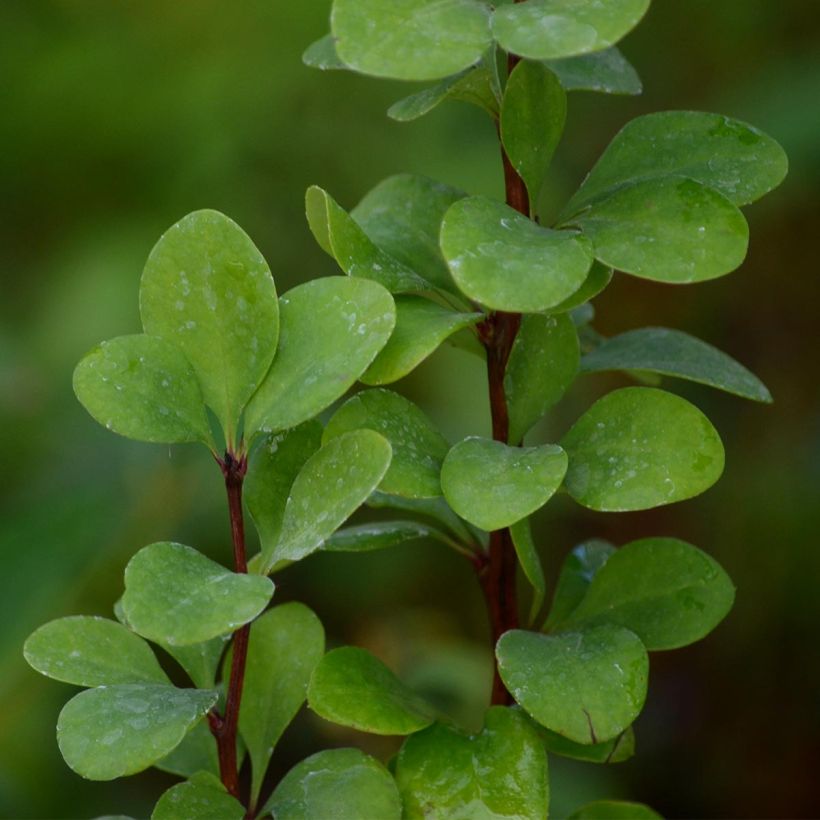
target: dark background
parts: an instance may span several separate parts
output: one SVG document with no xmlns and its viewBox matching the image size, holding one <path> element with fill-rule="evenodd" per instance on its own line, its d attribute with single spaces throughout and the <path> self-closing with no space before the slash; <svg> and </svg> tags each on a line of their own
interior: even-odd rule
<svg viewBox="0 0 820 820">
<path fill-rule="evenodd" d="M 138 330 L 137 293 L 142 263 L 161 232 L 185 213 L 205 206 L 225 211 L 245 227 L 271 263 L 280 292 L 307 278 L 335 274 L 333 263 L 315 246 L 304 223 L 302 199 L 306 186 L 318 182 L 349 208 L 382 177 L 408 169 L 479 193 L 502 194 L 493 130 L 479 112 L 455 103 L 412 125 L 397 125 L 383 115 L 388 104 L 409 91 L 400 84 L 307 70 L 300 62 L 301 49 L 325 31 L 329 2 L 104 0 L 3 0 L 0 4 L 0 276 L 0 451 L 3 455 L 0 524 L 0 812 L 5 817 L 77 817 L 124 812 L 144 817 L 169 779 L 154 772 L 111 784 L 85 783 L 63 766 L 53 737 L 57 713 L 73 689 L 41 678 L 23 663 L 20 646 L 31 629 L 56 616 L 79 613 L 110 614 L 128 557 L 151 540 L 176 539 L 228 560 L 228 530 L 218 473 L 204 449 L 145 446 L 112 436 L 92 422 L 71 394 L 71 368 L 100 339 Z M 637 113 L 674 108 L 712 110 L 749 120 L 782 141 L 792 160 L 787 184 L 748 211 L 753 236 L 748 262 L 730 277 L 692 287 L 674 288 L 619 276 L 598 303 L 598 329 L 607 334 L 651 323 L 685 329 L 730 352 L 760 374 L 777 401 L 769 408 L 675 381 L 667 385 L 696 402 L 715 422 L 727 446 L 727 470 L 722 482 L 700 499 L 651 512 L 622 515 L 591 514 L 560 500 L 538 513 L 539 543 L 551 580 L 565 551 L 584 537 L 603 536 L 620 543 L 649 534 L 681 536 L 716 555 L 738 584 L 737 607 L 705 642 L 679 652 L 654 654 L 649 702 L 636 727 L 639 754 L 629 763 L 607 768 L 553 761 L 553 816 L 562 817 L 584 799 L 616 795 L 648 802 L 669 817 L 807 817 L 820 815 L 817 787 L 820 675 L 818 569 L 820 438 L 816 344 L 819 270 L 810 250 L 818 232 L 820 167 L 820 5 L 814 0 L 657 0 L 643 24 L 621 44 L 643 77 L 646 93 L 638 99 L 572 94 L 567 132 L 544 197 L 547 212 L 569 195 L 616 130 Z M 469 722 L 480 712 L 489 668 L 485 614 L 467 562 L 432 545 L 413 543 L 382 554 L 314 558 L 280 576 L 277 598 L 304 600 L 323 618 L 331 642 L 365 644 L 422 689 L 453 683 L 466 695 L 452 707 Z M 481 366 L 459 350 L 443 350 L 398 387 L 423 405 L 451 439 L 488 430 Z M 297 759 L 320 747 L 353 741 L 387 757 L 394 744 L 344 734 L 313 717 L 302 716 L 274 758 L 279 776 Z M 553 441 L 600 391 L 619 381 L 584 380 L 537 434 Z"/>
</svg>

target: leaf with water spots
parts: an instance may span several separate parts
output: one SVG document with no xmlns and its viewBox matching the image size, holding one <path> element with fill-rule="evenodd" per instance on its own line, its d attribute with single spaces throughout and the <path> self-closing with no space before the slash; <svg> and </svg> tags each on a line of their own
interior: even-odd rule
<svg viewBox="0 0 820 820">
<path fill-rule="evenodd" d="M 299 561 L 319 549 L 323 543 L 370 495 L 382 480 L 390 465 L 392 451 L 388 440 L 372 430 L 358 429 L 334 438 L 322 446 L 305 464 L 292 485 L 285 509 L 280 539 L 274 550 L 262 552 L 260 572 L 269 573 L 280 561 Z"/>
<path fill-rule="evenodd" d="M 81 686 L 92 686 L 134 683 L 170 683 L 147 643 L 117 622 L 97 617 L 73 616 L 52 621 L 40 627 L 26 640 L 23 651 L 26 661 L 38 672 L 54 679 Z"/>
<path fill-rule="evenodd" d="M 536 731 L 522 714 L 513 709 L 497 706 L 487 710 L 483 731 L 471 736 L 442 724 L 437 724 L 407 739 L 401 749 L 396 762 L 396 779 L 404 801 L 406 819 L 413 820 L 430 817 L 443 818 L 542 818 L 547 816 L 549 791 L 546 753 Z"/>
<path fill-rule="evenodd" d="M 216 820 L 242 820 L 245 816 L 245 807 L 227 792 L 218 778 L 206 772 L 195 775 L 185 782 L 173 786 L 162 795 L 153 810 L 150 820 Z"/>
<path fill-rule="evenodd" d="M 607 340 L 583 357 L 581 368 L 583 372 L 596 372 L 614 370 L 636 370 L 683 378 L 713 387 L 752 400 L 767 403 L 772 401 L 770 392 L 755 375 L 726 354 L 714 347 L 681 331 L 652 327 L 630 331 Z"/>
<path fill-rule="evenodd" d="M 180 544 L 161 542 L 144 547 L 129 562 L 125 571 L 125 592 L 122 598 L 122 607 L 129 626 L 143 637 L 171 646 L 197 644 L 234 631 L 257 616 L 269 602 L 274 588 L 270 579 L 232 572 L 193 549 Z"/>
<path fill-rule="evenodd" d="M 662 820 L 662 816 L 646 805 L 627 801 L 612 801 L 602 800 L 586 804 L 572 813 L 567 820 Z"/>
<path fill-rule="evenodd" d="M 511 629 L 501 637 L 496 647 L 499 673 L 507 688 L 524 710 L 541 725 L 577 743 L 595 744 L 612 739 L 625 730 L 639 714 L 645 701 L 648 678 L 648 655 L 639 638 L 627 629 L 612 624 L 583 630 L 550 635 Z"/>
<path fill-rule="evenodd" d="M 559 488 L 567 468 L 567 455 L 559 446 L 549 444 L 536 447 L 511 447 L 497 441 L 476 437 L 470 437 L 455 445 L 446 456 L 441 473 L 441 485 L 446 499 L 455 512 L 474 525 L 488 531 L 501 529 L 529 515 L 544 505 Z"/>
<path fill-rule="evenodd" d="M 203 442 L 214 448 L 201 391 L 194 371 L 183 353 L 172 343 L 152 336 L 133 335 L 120 337 L 104 342 L 85 356 L 74 371 L 73 386 L 79 401 L 99 423 L 121 435 L 138 440 L 161 443 Z"/>
<path fill-rule="evenodd" d="M 73 697 L 60 712 L 57 725 L 57 738 L 61 753 L 69 767 L 83 777 L 94 780 L 111 780 L 143 770 L 172 751 L 192 727 L 217 701 L 217 692 L 178 688 L 168 685 L 146 684 L 128 684 L 88 689 Z"/>
<path fill-rule="evenodd" d="M 187 357 L 197 375 L 205 401 L 220 420 L 229 442 L 233 440 L 242 410 L 264 377 L 274 357 L 279 329 L 279 309 L 274 282 L 267 263 L 244 231 L 225 215 L 211 210 L 203 210 L 187 215 L 165 233 L 151 252 L 143 272 L 140 289 L 140 311 L 146 333 L 174 342 Z"/>
<path fill-rule="evenodd" d="M 510 528 L 510 534 L 520 564 L 525 576 L 533 588 L 533 594 L 528 622 L 533 623 L 543 604 L 546 594 L 546 581 L 540 558 L 532 536 L 531 526 L 529 517 L 512 524 Z"/>
<path fill-rule="evenodd" d="M 635 69 L 618 48 L 614 47 L 605 50 L 579 56 L 546 61 L 548 66 L 556 75 L 566 91 L 588 91 L 608 94 L 625 95 L 638 95 L 642 93 L 642 83 Z"/>
<path fill-rule="evenodd" d="M 454 74 L 479 61 L 491 44 L 489 12 L 485 4 L 474 0 L 399 0 L 334 0 L 331 16 L 331 26 L 340 58 L 353 69 L 362 73 L 394 79 L 420 81 L 437 79 Z"/>
<path fill-rule="evenodd" d="M 422 410 L 401 395 L 384 389 L 373 389 L 358 393 L 337 410 L 326 426 L 323 437 L 324 443 L 355 429 L 371 429 L 386 437 L 392 448 L 392 462 L 379 487 L 381 491 L 396 495 L 417 498 L 441 496 L 439 476 L 443 460 L 450 446 Z"/>
<path fill-rule="evenodd" d="M 495 119 L 498 114 L 498 103 L 493 88 L 493 78 L 489 70 L 482 66 L 476 66 L 444 79 L 432 86 L 399 100 L 390 107 L 387 113 L 390 118 L 400 122 L 406 122 L 415 120 L 435 109 L 442 103 L 448 100 L 456 100 L 470 103 L 483 109 Z"/>
<path fill-rule="evenodd" d="M 319 413 L 345 393 L 368 367 L 389 338 L 395 325 L 395 306 L 389 292 L 377 283 L 364 279 L 330 277 L 311 281 L 292 289 L 282 297 L 280 342 L 276 357 L 265 380 L 251 401 L 247 410 L 245 435 L 249 439 L 260 431 L 275 432 L 295 427 Z"/>
<path fill-rule="evenodd" d="M 631 629 L 650 651 L 679 648 L 701 639 L 716 627 L 730 610 L 734 600 L 734 588 L 727 574 L 713 558 L 688 543 L 673 538 L 647 538 L 628 544 L 616 551 L 594 577 L 582 601 L 562 625 L 570 628 L 582 625 L 615 624 Z"/>
<path fill-rule="evenodd" d="M 308 704 L 314 712 L 331 722 L 363 731 L 383 735 L 407 735 L 429 726 L 435 720 L 432 708 L 404 684 L 381 661 L 365 650 L 355 647 L 343 647 L 329 652 L 319 663 L 312 676 L 308 692 Z"/>
<path fill-rule="evenodd" d="M 718 433 L 702 412 L 682 398 L 654 388 L 633 387 L 613 391 L 597 401 L 576 423 L 560 442 L 570 458 L 564 486 L 573 498 L 585 507 L 600 511 L 626 511 L 647 509 L 694 497 L 712 486 L 722 474 L 724 463 L 724 450 Z"/>
<path fill-rule="evenodd" d="M 470 197 L 455 203 L 445 214 L 441 234 L 441 247 L 456 284 L 465 295 L 491 309 L 515 312 L 538 312 L 558 305 L 582 286 L 592 265 L 592 249 L 588 239 L 571 231 L 557 231 L 543 228 L 504 204 L 484 197 Z"/>
<path fill-rule="evenodd" d="M 309 818 L 332 818 L 336 820 L 359 820 L 370 817 L 380 820 L 399 820 L 402 816 L 402 803 L 395 783 L 389 772 L 376 760 L 357 749 L 343 748 L 322 751 L 310 756 L 291 769 L 280 782 L 260 813 L 260 817 L 273 815 L 278 820 L 305 820 Z"/>
</svg>

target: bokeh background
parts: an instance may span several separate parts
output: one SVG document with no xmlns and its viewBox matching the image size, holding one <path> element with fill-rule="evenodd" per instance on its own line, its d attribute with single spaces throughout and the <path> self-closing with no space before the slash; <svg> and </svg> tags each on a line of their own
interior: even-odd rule
<svg viewBox="0 0 820 820">
<path fill-rule="evenodd" d="M 408 87 L 340 73 L 322 74 L 302 67 L 300 51 L 326 30 L 329 2 L 108 0 L 3 0 L 0 4 L 0 294 L 0 777 L 0 816 L 22 818 L 71 818 L 125 812 L 142 818 L 171 779 L 154 771 L 109 785 L 84 782 L 63 766 L 53 737 L 57 713 L 73 689 L 40 678 L 23 663 L 20 646 L 31 629 L 56 616 L 81 613 L 109 615 L 129 556 L 152 540 L 176 539 L 227 560 L 229 536 L 218 472 L 203 450 L 140 445 L 109 435 L 87 416 L 71 394 L 71 368 L 100 339 L 138 330 L 137 292 L 142 263 L 161 232 L 185 213 L 204 206 L 222 209 L 245 227 L 269 260 L 281 292 L 301 281 L 337 272 L 311 239 L 303 217 L 303 190 L 318 182 L 349 208 L 382 177 L 405 170 L 429 175 L 473 192 L 500 195 L 501 178 L 494 133 L 480 112 L 455 103 L 410 126 L 393 123 L 383 113 Z M 814 0 L 658 0 L 641 26 L 621 44 L 643 77 L 646 92 L 639 99 L 573 94 L 567 131 L 544 196 L 546 213 L 568 196 L 619 126 L 639 113 L 672 108 L 714 110 L 753 122 L 783 142 L 793 167 L 786 185 L 748 211 L 752 232 L 750 258 L 741 270 L 723 279 L 683 289 L 619 277 L 597 304 L 597 329 L 609 334 L 651 323 L 685 329 L 732 353 L 762 376 L 777 400 L 770 408 L 677 382 L 668 384 L 712 416 L 725 439 L 728 459 L 724 480 L 698 500 L 647 513 L 596 515 L 559 500 L 537 514 L 538 540 L 550 578 L 573 543 L 597 535 L 619 543 L 652 533 L 683 537 L 713 553 L 739 587 L 735 610 L 709 639 L 689 649 L 653 656 L 649 702 L 636 727 L 639 753 L 633 761 L 609 768 L 553 761 L 553 811 L 560 818 L 585 799 L 615 795 L 649 802 L 668 817 L 814 817 L 820 815 L 817 787 L 820 677 L 820 512 L 817 331 L 820 282 L 814 248 L 820 207 L 820 5 Z M 485 614 L 468 562 L 431 544 L 414 543 L 377 555 L 315 557 L 282 575 L 276 596 L 308 602 L 325 622 L 330 642 L 367 645 L 415 685 L 436 695 L 465 721 L 474 723 L 487 687 L 489 663 Z M 460 350 L 444 349 L 398 387 L 421 404 L 452 440 L 488 429 L 481 365 Z M 274 778 L 316 748 L 353 742 L 387 757 L 395 745 L 342 733 L 308 714 L 301 716 L 275 757 Z M 536 435 L 553 441 L 598 393 L 620 382 L 585 379 Z"/>
</svg>

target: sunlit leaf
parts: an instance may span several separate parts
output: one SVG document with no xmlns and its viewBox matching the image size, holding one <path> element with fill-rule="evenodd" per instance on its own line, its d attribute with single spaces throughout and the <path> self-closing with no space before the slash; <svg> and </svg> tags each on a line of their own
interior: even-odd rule
<svg viewBox="0 0 820 820">
<path fill-rule="evenodd" d="M 171 787 L 161 796 L 152 813 L 151 820 L 224 820 L 242 820 L 245 816 L 245 807 L 227 792 L 219 779 L 207 773 L 200 773 L 189 780 Z"/>
<path fill-rule="evenodd" d="M 498 102 L 493 91 L 491 74 L 485 67 L 473 67 L 453 76 L 445 78 L 435 85 L 397 101 L 388 110 L 388 116 L 396 121 L 405 122 L 417 119 L 431 111 L 447 100 L 456 100 L 471 103 L 483 109 L 493 117 L 498 116 Z"/>
<path fill-rule="evenodd" d="M 556 75 L 566 91 L 589 91 L 609 94 L 630 95 L 640 95 L 643 89 L 640 78 L 635 70 L 618 48 L 613 47 L 605 50 L 580 56 L 548 61 L 547 65 Z"/>
</svg>

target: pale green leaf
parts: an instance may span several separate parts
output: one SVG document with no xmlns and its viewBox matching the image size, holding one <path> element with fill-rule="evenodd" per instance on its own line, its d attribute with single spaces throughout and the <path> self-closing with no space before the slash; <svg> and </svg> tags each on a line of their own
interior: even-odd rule
<svg viewBox="0 0 820 820">
<path fill-rule="evenodd" d="M 560 486 L 567 468 L 567 455 L 560 447 L 551 444 L 528 448 L 511 447 L 499 442 L 477 437 L 470 437 L 455 445 L 444 460 L 441 475 L 441 484 L 446 499 L 455 512 L 474 525 L 488 531 L 501 529 L 529 515 L 544 505 Z"/>
<path fill-rule="evenodd" d="M 275 353 L 279 329 L 279 310 L 274 283 L 267 263 L 244 231 L 229 218 L 215 211 L 203 210 L 188 215 L 168 230 L 153 249 L 145 266 L 140 287 L 140 310 L 145 332 L 174 342 L 184 353 L 197 375 L 205 401 L 214 411 L 231 441 L 243 408 L 267 372 Z"/>
<path fill-rule="evenodd" d="M 491 309 L 515 312 L 538 312 L 556 306 L 580 288 L 586 278 L 592 263 L 592 249 L 588 240 L 572 231 L 557 231 L 543 228 L 502 203 L 483 197 L 471 197 L 457 202 L 448 210 L 442 225 L 441 246 L 456 284 L 464 294 Z"/>
<path fill-rule="evenodd" d="M 442 78 L 458 72 L 479 61 L 491 43 L 488 8 L 482 3 L 471 0 L 391 0 L 334 0 L 331 18 L 331 25 L 340 58 L 353 69 L 366 74 L 396 79 L 422 81 Z"/>
<path fill-rule="evenodd" d="M 733 359 L 716 348 L 681 331 L 652 327 L 630 331 L 607 340 L 582 358 L 581 368 L 585 373 L 613 370 L 637 370 L 682 378 L 711 386 L 755 401 L 771 403 L 771 395 L 763 383 L 748 370 Z"/>
<path fill-rule="evenodd" d="M 606 625 L 580 631 L 549 635 L 519 630 L 507 631 L 496 646 L 499 672 L 507 688 L 519 704 L 541 725 L 577 743 L 595 744 L 615 738 L 632 723 L 641 711 L 646 696 L 648 676 L 648 656 L 639 638 L 628 630 L 612 625 Z"/>
<path fill-rule="evenodd" d="M 167 685 L 129 684 L 88 689 L 73 697 L 61 711 L 57 725 L 57 738 L 61 753 L 69 767 L 82 776 L 94 780 L 110 780 L 141 771 L 166 755 L 178 745 L 190 728 L 217 702 L 216 691 L 180 689 Z"/>
<path fill-rule="evenodd" d="M 518 559 L 525 576 L 533 588 L 533 596 L 530 609 L 529 622 L 533 623 L 541 609 L 546 595 L 546 581 L 540 558 L 532 536 L 530 519 L 526 518 L 512 524 L 510 528 L 510 533 Z"/>
<path fill-rule="evenodd" d="M 334 39 L 331 34 L 328 34 L 312 43 L 304 52 L 302 56 L 303 63 L 308 66 L 322 70 L 343 70 L 349 68 L 341 60 L 338 56 Z"/>
<path fill-rule="evenodd" d="M 547 61 L 547 65 L 557 76 L 566 91 L 590 91 L 608 94 L 629 95 L 640 95 L 643 89 L 640 78 L 635 70 L 618 48 L 613 47 L 605 50 L 580 56 Z"/>
<path fill-rule="evenodd" d="M 390 337 L 395 324 L 395 306 L 389 293 L 377 283 L 364 279 L 332 277 L 314 280 L 294 288 L 282 297 L 280 342 L 276 357 L 265 380 L 248 407 L 246 422 L 246 438 L 259 431 L 276 432 L 294 427 L 316 415 L 345 393 L 367 368 Z"/>
<path fill-rule="evenodd" d="M 399 394 L 383 389 L 373 389 L 358 393 L 337 410 L 326 426 L 323 437 L 325 443 L 353 430 L 362 429 L 374 430 L 386 438 L 392 449 L 392 462 L 379 487 L 381 491 L 400 496 L 427 498 L 441 495 L 439 476 L 443 459 L 447 454 L 449 447 L 447 442 L 420 408 Z"/>
<path fill-rule="evenodd" d="M 234 573 L 188 546 L 161 541 L 143 548 L 129 562 L 125 571 L 125 591 L 121 604 L 129 626 L 143 637 L 171 646 L 197 644 L 234 631 L 257 616 L 267 605 L 273 593 L 273 582 L 259 576 Z"/>
<path fill-rule="evenodd" d="M 712 486 L 721 475 L 724 464 L 724 450 L 717 432 L 703 413 L 681 397 L 653 388 L 631 387 L 611 392 L 596 402 L 576 423 L 560 442 L 570 457 L 565 486 L 573 498 L 585 507 L 600 511 L 625 511 L 647 509 L 694 497 Z"/>
<path fill-rule="evenodd" d="M 661 816 L 648 806 L 638 803 L 622 801 L 602 801 L 588 803 L 571 814 L 568 820 L 662 820 Z"/>
<path fill-rule="evenodd" d="M 159 338 L 143 335 L 131 335 L 104 342 L 84 357 L 74 370 L 73 387 L 80 402 L 99 423 L 121 435 L 143 441 L 166 443 L 201 441 L 212 446 L 212 438 L 205 411 L 205 406 L 196 376 L 184 354 L 172 343 Z"/>
<path fill-rule="evenodd" d="M 413 121 L 428 113 L 447 100 L 455 100 L 467 102 L 482 108 L 494 118 L 498 116 L 498 103 L 492 87 L 493 80 L 490 72 L 483 66 L 470 68 L 459 74 L 448 77 L 434 85 L 398 101 L 389 108 L 387 113 L 390 118 L 402 122 Z"/>
<path fill-rule="evenodd" d="M 388 548 L 412 539 L 429 538 L 451 543 L 452 539 L 434 527 L 415 521 L 387 521 L 360 525 L 338 530 L 325 541 L 322 550 L 329 552 L 364 552 Z"/>
<path fill-rule="evenodd" d="M 242 820 L 245 816 L 245 807 L 227 792 L 218 778 L 203 773 L 185 782 L 173 786 L 162 795 L 153 810 L 150 820 Z"/>
</svg>

